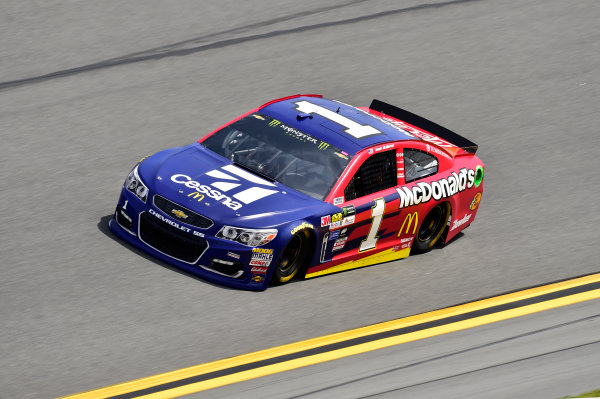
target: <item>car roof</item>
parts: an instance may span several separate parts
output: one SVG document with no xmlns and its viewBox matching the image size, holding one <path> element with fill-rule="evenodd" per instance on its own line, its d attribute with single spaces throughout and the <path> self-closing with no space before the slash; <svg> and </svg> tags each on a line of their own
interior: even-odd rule
<svg viewBox="0 0 600 399">
<path fill-rule="evenodd" d="M 361 109 L 333 100 L 311 95 L 300 95 L 273 101 L 262 106 L 258 111 L 317 138 L 353 155 L 363 149 L 376 144 L 392 141 L 407 140 L 421 140 L 408 134 L 402 129 L 384 121 L 380 118 Z M 357 129 L 353 135 L 345 131 L 349 128 L 341 123 L 355 126 Z M 354 125 L 346 120 L 348 119 L 359 125 Z M 366 135 L 360 138 L 355 136 Z"/>
</svg>

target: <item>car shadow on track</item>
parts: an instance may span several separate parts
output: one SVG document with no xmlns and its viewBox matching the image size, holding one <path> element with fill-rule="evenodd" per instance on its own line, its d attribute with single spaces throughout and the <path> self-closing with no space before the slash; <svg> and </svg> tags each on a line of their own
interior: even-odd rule
<svg viewBox="0 0 600 399">
<path fill-rule="evenodd" d="M 223 289 L 237 291 L 236 289 L 213 283 L 179 269 L 149 255 L 135 247 L 121 240 L 112 233 L 109 228 L 109 222 L 114 215 L 110 214 L 101 218 L 97 225 L 98 229 L 109 238 L 123 247 L 152 262 L 155 264 L 163 267 L 180 274 L 194 279 L 198 281 L 212 286 L 221 288 Z"/>
</svg>

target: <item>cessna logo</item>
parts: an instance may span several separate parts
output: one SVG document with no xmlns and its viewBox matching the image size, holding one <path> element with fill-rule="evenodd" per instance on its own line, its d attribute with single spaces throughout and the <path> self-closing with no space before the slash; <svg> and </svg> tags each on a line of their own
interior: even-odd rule
<svg viewBox="0 0 600 399">
<path fill-rule="evenodd" d="M 199 193 L 198 196 L 203 195 L 213 199 L 234 210 L 238 210 L 245 204 L 249 204 L 265 197 L 269 196 L 278 192 L 277 190 L 264 188 L 264 186 L 274 188 L 274 184 L 233 165 L 227 165 L 221 168 L 209 171 L 205 175 L 221 180 L 205 185 L 193 180 L 191 177 L 183 174 L 176 174 L 171 176 L 171 181 L 195 190 Z M 255 186 L 242 190 L 230 196 L 222 193 L 229 192 L 241 186 L 243 182 L 250 182 L 261 186 Z"/>
</svg>

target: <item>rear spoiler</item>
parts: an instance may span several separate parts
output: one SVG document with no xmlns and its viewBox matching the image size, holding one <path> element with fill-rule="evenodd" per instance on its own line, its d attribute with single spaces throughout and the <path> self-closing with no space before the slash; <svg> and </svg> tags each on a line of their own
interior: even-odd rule
<svg viewBox="0 0 600 399">
<path fill-rule="evenodd" d="M 380 112 L 384 114 L 408 123 L 435 135 L 445 140 L 469 153 L 475 154 L 478 148 L 478 145 L 454 132 L 435 123 L 424 118 L 402 109 L 376 99 L 374 99 L 369 107 L 372 110 Z"/>
</svg>

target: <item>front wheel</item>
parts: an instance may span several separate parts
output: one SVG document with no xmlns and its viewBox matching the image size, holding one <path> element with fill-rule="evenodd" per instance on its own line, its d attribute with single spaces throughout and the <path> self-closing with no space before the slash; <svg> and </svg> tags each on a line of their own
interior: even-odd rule
<svg viewBox="0 0 600 399">
<path fill-rule="evenodd" d="M 439 240 L 442 235 L 450 216 L 450 205 L 448 202 L 444 202 L 435 206 L 427 215 L 421 224 L 413 245 L 413 250 L 419 253 L 429 252 Z"/>
<path fill-rule="evenodd" d="M 294 234 L 283 250 L 280 256 L 274 272 L 272 281 L 276 284 L 284 284 L 291 280 L 303 267 L 308 257 L 309 251 L 309 235 L 308 230 L 304 229 Z"/>
</svg>

